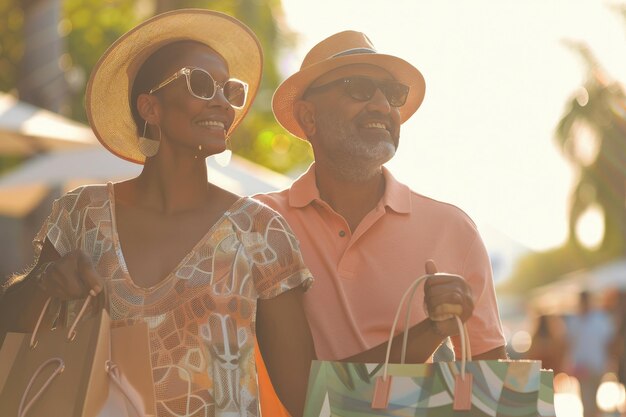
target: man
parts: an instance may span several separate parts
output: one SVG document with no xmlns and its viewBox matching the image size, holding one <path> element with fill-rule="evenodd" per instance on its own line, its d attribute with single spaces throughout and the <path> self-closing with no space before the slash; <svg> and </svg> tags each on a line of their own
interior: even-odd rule
<svg viewBox="0 0 626 417">
<path fill-rule="evenodd" d="M 291 133 L 311 143 L 316 163 L 287 190 L 257 197 L 284 216 L 299 239 L 304 260 L 316 279 L 312 288 L 306 293 L 304 303 L 319 359 L 361 362 L 380 362 L 384 360 L 390 328 L 402 294 L 416 278 L 439 269 L 446 273 L 431 278 L 417 294 L 419 308 L 414 308 L 410 321 L 408 361 L 425 362 L 446 337 L 458 333 L 456 320 L 440 313 L 456 312 L 467 323 L 472 351 L 476 359 L 506 358 L 505 341 L 501 328 L 488 256 L 474 224 L 459 208 L 418 195 L 393 177 L 382 165 L 394 156 L 399 144 L 400 125 L 416 111 L 424 98 L 425 84 L 421 73 L 409 63 L 397 57 L 378 53 L 364 33 L 345 31 L 323 40 L 307 54 L 300 70 L 282 83 L 273 97 L 273 111 L 278 121 Z M 400 345 L 396 343 L 391 360 L 399 360 Z"/>
</svg>

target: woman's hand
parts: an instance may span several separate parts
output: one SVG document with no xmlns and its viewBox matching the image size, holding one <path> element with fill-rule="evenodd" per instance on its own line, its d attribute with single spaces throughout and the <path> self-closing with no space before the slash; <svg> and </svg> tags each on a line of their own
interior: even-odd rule
<svg viewBox="0 0 626 417">
<path fill-rule="evenodd" d="M 95 270 L 91 261 L 85 253 L 79 250 L 75 250 L 55 260 L 38 264 L 35 278 L 39 287 L 47 296 L 65 300 L 84 298 L 90 293 L 94 295 L 100 292 L 102 288 L 102 280 Z"/>
<path fill-rule="evenodd" d="M 445 337 L 458 334 L 458 326 L 454 317 L 456 315 L 464 322 L 470 318 L 474 309 L 474 305 L 472 297 L 471 289 L 465 280 L 459 275 L 443 273 L 438 273 L 435 263 L 431 260 L 426 262 L 426 273 L 432 276 L 427 279 L 424 286 L 425 304 L 428 314 L 432 322 L 433 330 L 438 334 Z"/>
</svg>

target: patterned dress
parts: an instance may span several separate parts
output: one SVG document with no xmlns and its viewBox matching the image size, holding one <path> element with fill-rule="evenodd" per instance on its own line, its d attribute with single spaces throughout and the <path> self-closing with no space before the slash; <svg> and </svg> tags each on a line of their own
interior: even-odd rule
<svg viewBox="0 0 626 417">
<path fill-rule="evenodd" d="M 150 348 L 158 416 L 258 416 L 257 381 L 254 353 L 255 323 L 257 299 L 268 299 L 301 285 L 307 287 L 313 282 L 310 273 L 303 263 L 297 240 L 282 217 L 266 206 L 249 198 L 241 198 L 231 206 L 170 274 L 158 284 L 150 288 L 143 288 L 136 285 L 130 276 L 123 255 L 116 228 L 114 186 L 110 184 L 84 186 L 68 193 L 55 202 L 50 216 L 35 239 L 36 248 L 40 251 L 47 237 L 61 256 L 75 249 L 81 249 L 90 256 L 97 272 L 104 278 L 109 310 L 113 326 L 123 326 L 143 320 L 149 324 Z M 70 306 L 69 320 L 81 301 Z"/>
</svg>

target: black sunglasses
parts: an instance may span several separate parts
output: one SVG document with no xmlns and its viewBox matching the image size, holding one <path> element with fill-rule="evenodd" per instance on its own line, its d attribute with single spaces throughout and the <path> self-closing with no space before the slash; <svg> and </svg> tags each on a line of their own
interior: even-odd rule
<svg viewBox="0 0 626 417">
<path fill-rule="evenodd" d="M 338 79 L 323 85 L 308 88 L 304 95 L 304 99 L 308 94 L 318 92 L 336 85 L 343 85 L 347 94 L 353 99 L 359 101 L 368 101 L 373 97 L 378 89 L 382 91 L 391 107 L 402 107 L 406 102 L 410 87 L 395 80 L 378 80 L 366 77 L 356 76 Z"/>
<path fill-rule="evenodd" d="M 186 82 L 189 93 L 196 98 L 204 100 L 209 100 L 213 99 L 217 91 L 221 89 L 227 101 L 236 109 L 241 109 L 245 104 L 248 88 L 248 84 L 238 79 L 232 78 L 221 84 L 216 81 L 208 72 L 200 68 L 188 67 L 183 67 L 175 73 L 149 91 L 150 95 L 182 76 L 186 77 Z"/>
</svg>

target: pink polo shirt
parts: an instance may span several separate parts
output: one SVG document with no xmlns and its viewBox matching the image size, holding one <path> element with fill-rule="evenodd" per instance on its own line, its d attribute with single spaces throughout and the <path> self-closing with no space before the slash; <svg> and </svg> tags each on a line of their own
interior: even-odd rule
<svg viewBox="0 0 626 417">
<path fill-rule="evenodd" d="M 304 261 L 315 278 L 314 284 L 304 295 L 305 311 L 309 321 L 319 359 L 332 360 L 342 359 L 372 348 L 387 340 L 392 322 L 402 294 L 414 280 L 424 274 L 426 259 L 434 259 L 439 271 L 462 275 L 471 287 L 475 305 L 474 315 L 468 321 L 472 353 L 477 355 L 505 344 L 498 312 L 490 264 L 486 250 L 474 223 L 466 214 L 455 206 L 430 199 L 414 192 L 396 180 L 389 171 L 383 168 L 386 186 L 384 196 L 374 210 L 367 214 L 352 234 L 347 222 L 320 198 L 315 179 L 315 164 L 288 188 L 279 192 L 254 196 L 278 211 L 288 222 L 300 242 Z M 423 293 L 421 285 L 416 296 L 417 304 L 413 309 L 411 326 L 426 318 L 423 306 Z"/>
</svg>

